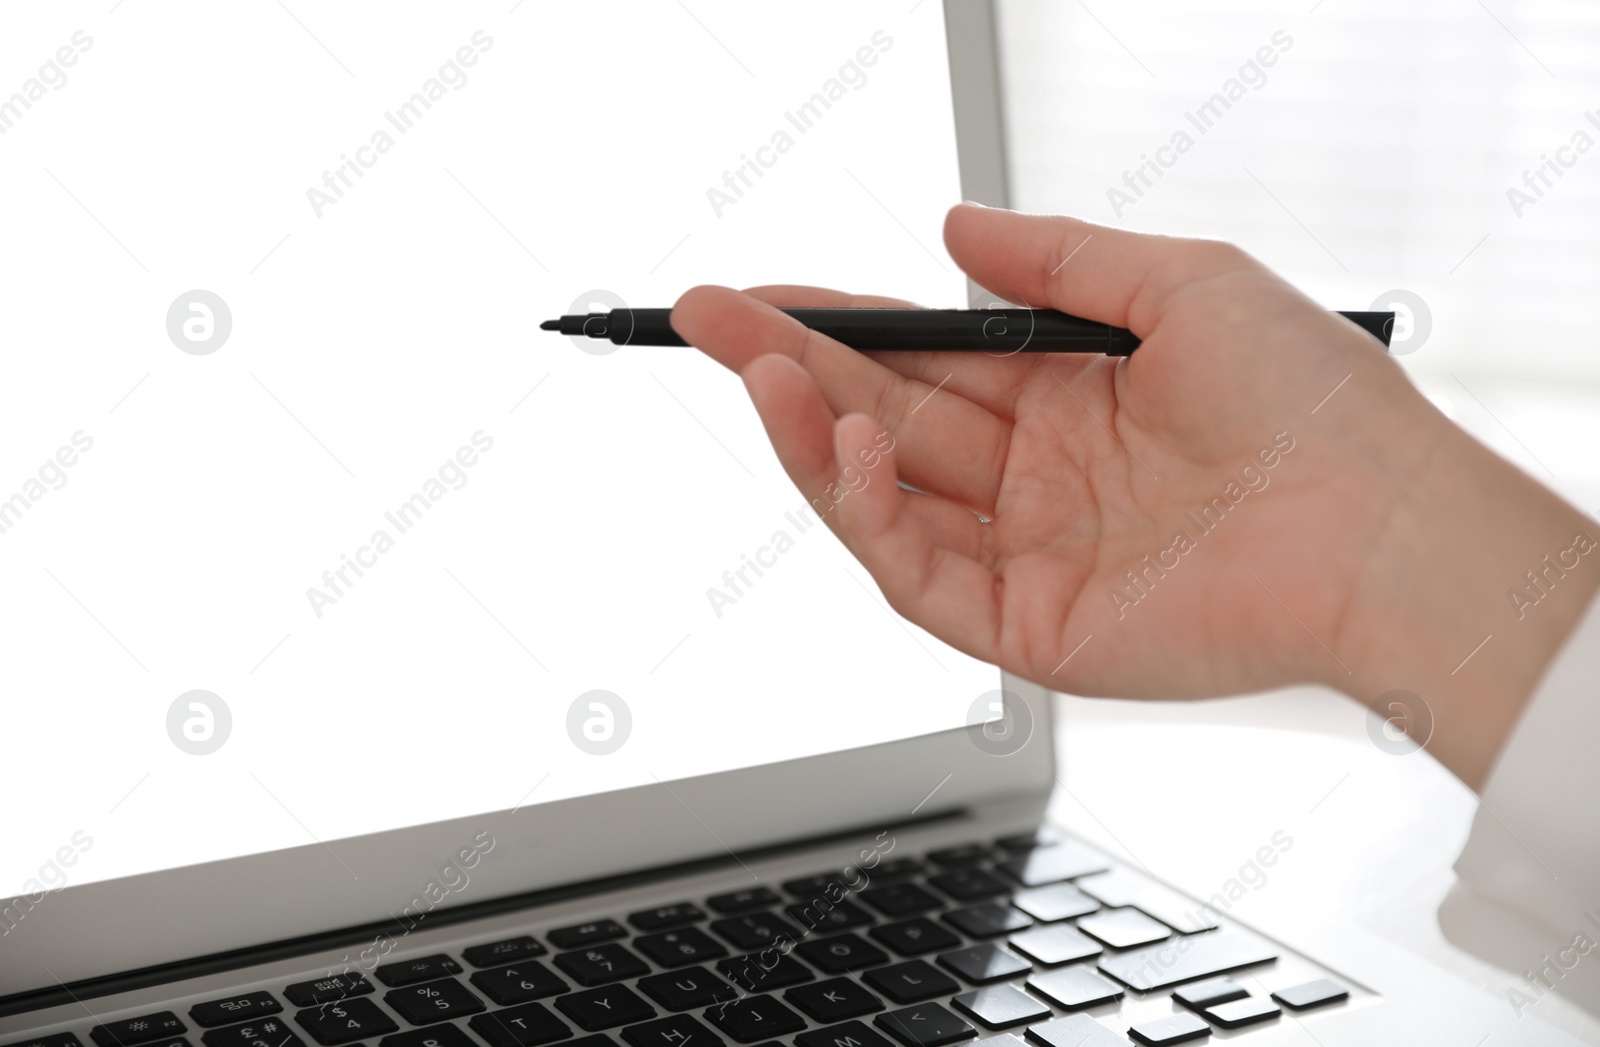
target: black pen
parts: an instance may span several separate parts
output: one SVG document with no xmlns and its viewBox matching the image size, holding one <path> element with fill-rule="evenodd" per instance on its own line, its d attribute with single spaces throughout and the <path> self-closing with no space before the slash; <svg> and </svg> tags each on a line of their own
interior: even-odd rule
<svg viewBox="0 0 1600 1047">
<path fill-rule="evenodd" d="M 786 308 L 782 310 L 806 326 L 855 349 L 865 351 L 980 351 L 993 353 L 1044 352 L 1098 353 L 1115 356 L 1129 356 L 1141 341 L 1128 329 L 1080 318 L 1054 310 L 1017 308 L 972 310 L 903 308 Z M 569 315 L 543 322 L 540 329 L 613 341 L 617 345 L 686 346 L 669 324 L 670 308 L 621 308 L 602 313 Z M 1395 317 L 1393 312 L 1340 312 L 1388 347 Z"/>
</svg>

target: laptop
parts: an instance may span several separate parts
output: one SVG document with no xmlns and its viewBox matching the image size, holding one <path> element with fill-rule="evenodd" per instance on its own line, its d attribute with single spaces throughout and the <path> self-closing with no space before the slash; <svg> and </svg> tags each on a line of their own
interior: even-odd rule
<svg viewBox="0 0 1600 1047">
<path fill-rule="evenodd" d="M 33 74 L 1 112 L 16 227 L 8 342 L 71 348 L 11 362 L 31 394 L 6 402 L 4 539 L 9 678 L 35 699 L 8 708 L 6 900 L 0 907 L 0 1047 L 947 1047 L 1084 1047 L 1217 1041 L 1294 1045 L 1576 1042 L 1354 928 L 1282 942 L 1090 845 L 1050 816 L 1058 779 L 1051 693 L 964 657 L 895 615 L 782 475 L 736 382 L 693 353 L 538 343 L 534 321 L 561 305 L 667 304 L 688 283 L 808 280 L 946 305 L 975 300 L 936 239 L 944 208 L 959 195 L 1003 206 L 1007 196 L 993 10 L 985 1 L 812 4 L 782 12 L 703 0 L 564 9 L 509 1 L 397 15 L 281 4 L 243 13 L 202 4 L 37 11 L 5 44 Z"/>
</svg>

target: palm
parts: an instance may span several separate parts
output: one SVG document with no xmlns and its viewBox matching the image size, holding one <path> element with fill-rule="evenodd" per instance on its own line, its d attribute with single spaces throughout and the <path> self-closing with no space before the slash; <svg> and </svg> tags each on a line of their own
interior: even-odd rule
<svg viewBox="0 0 1600 1047">
<path fill-rule="evenodd" d="M 1317 587 L 1331 558 L 1355 561 L 1384 518 L 1371 499 L 1344 499 L 1334 456 L 1312 439 L 1324 426 L 1311 410 L 1340 379 L 1373 358 L 1369 344 L 1240 255 L 1241 262 L 1151 301 L 1129 294 L 1121 321 L 1145 333 L 1145 343 L 1130 360 L 1060 354 L 857 354 L 731 291 L 693 292 L 678 306 L 690 341 L 744 375 L 785 468 L 808 496 L 822 491 L 882 430 L 894 433 L 893 473 L 916 491 L 874 482 L 844 498 L 829 523 L 871 571 L 896 609 L 955 646 L 1046 685 L 1087 693 L 1145 695 L 1224 693 L 1286 682 L 1310 656 L 1329 660 L 1346 594 Z M 748 295 L 780 305 L 884 305 L 890 302 L 807 288 L 761 288 Z M 1040 300 L 1051 289 L 972 271 L 987 264 L 979 246 L 956 254 L 975 279 L 1019 299 Z M 1247 318 L 1230 311 L 1240 301 L 1256 303 Z"/>
</svg>

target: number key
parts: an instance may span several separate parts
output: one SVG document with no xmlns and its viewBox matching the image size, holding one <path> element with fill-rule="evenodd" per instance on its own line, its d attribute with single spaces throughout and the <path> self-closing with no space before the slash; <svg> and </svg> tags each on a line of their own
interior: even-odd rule
<svg viewBox="0 0 1600 1047">
<path fill-rule="evenodd" d="M 369 999 L 358 997 L 342 1001 L 331 1002 L 297 1012 L 294 1019 L 320 1043 L 327 1047 L 349 1043 L 369 1035 L 380 1035 L 397 1031 L 398 1025 Z"/>
<path fill-rule="evenodd" d="M 267 1018 L 257 1021 L 210 1030 L 201 1036 L 205 1047 L 305 1047 L 303 1042 L 281 1019 Z"/>
<path fill-rule="evenodd" d="M 567 991 L 568 985 L 541 963 L 533 961 L 512 966 L 477 972 L 471 978 L 472 984 L 498 1005 L 509 1006 L 531 1001 Z"/>
<path fill-rule="evenodd" d="M 383 999 L 413 1025 L 422 1025 L 483 1011 L 486 1007 L 476 996 L 454 979 L 441 980 L 389 991 Z"/>
<path fill-rule="evenodd" d="M 558 954 L 555 958 L 556 965 L 584 986 L 594 986 L 621 979 L 648 974 L 650 969 L 644 962 L 621 945 L 609 943 L 588 949 Z"/>
</svg>

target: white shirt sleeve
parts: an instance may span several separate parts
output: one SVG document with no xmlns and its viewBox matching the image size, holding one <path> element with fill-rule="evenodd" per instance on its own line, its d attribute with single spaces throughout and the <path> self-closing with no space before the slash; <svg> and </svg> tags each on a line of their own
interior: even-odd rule
<svg viewBox="0 0 1600 1047">
<path fill-rule="evenodd" d="M 1600 902 L 1600 600 L 1594 600 L 1544 674 L 1487 780 L 1469 838 L 1454 868 L 1471 892 L 1517 911 L 1571 941 L 1574 930 L 1587 929 L 1600 937 L 1587 913 Z"/>
</svg>

